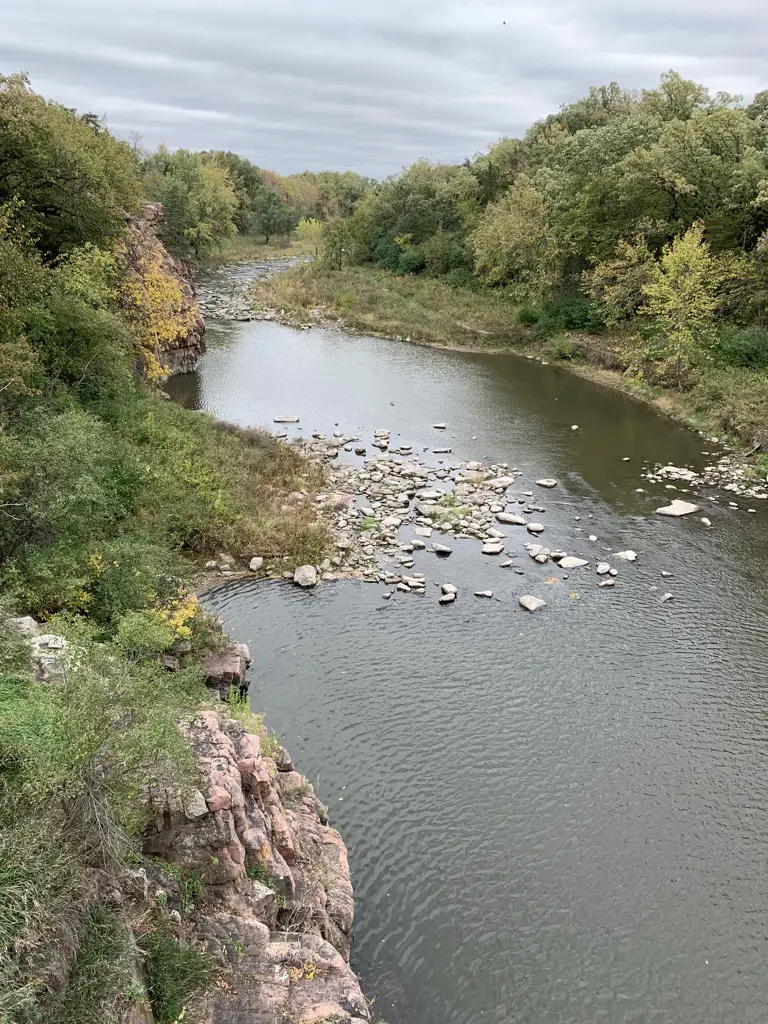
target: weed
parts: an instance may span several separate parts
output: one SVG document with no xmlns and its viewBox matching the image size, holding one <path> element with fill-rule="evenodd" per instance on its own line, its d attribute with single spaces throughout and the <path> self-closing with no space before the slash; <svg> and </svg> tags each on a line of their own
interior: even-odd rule
<svg viewBox="0 0 768 1024">
<path fill-rule="evenodd" d="M 246 874 L 249 879 L 256 881 L 270 889 L 274 892 L 278 908 L 283 908 L 285 905 L 285 898 L 283 894 L 279 889 L 277 881 L 269 871 L 264 863 L 258 861 L 251 864 L 246 867 Z"/>
<path fill-rule="evenodd" d="M 378 520 L 370 516 L 365 516 L 360 523 L 360 529 L 363 531 L 378 529 L 380 524 Z"/>
<path fill-rule="evenodd" d="M 131 978 L 132 970 L 129 937 L 124 922 L 112 912 L 99 908 L 92 913 L 85 923 L 75 961 L 70 973 L 66 1000 L 57 1018 L 58 1024 L 116 1024 L 122 1017 L 121 1008 L 136 981 Z"/>
</svg>

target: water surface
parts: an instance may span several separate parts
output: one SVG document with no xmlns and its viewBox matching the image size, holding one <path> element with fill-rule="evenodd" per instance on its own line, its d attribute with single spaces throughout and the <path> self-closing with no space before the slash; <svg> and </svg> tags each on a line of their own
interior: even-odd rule
<svg viewBox="0 0 768 1024">
<path fill-rule="evenodd" d="M 766 786 L 768 627 L 766 608 L 768 557 L 764 515 L 728 510 L 705 494 L 701 503 L 714 525 L 654 518 L 652 510 L 675 494 L 640 478 L 644 461 L 699 465 L 716 447 L 617 393 L 522 358 L 443 352 L 329 331 L 302 332 L 255 322 L 209 331 L 209 351 L 198 372 L 169 382 L 174 398 L 238 423 L 269 426 L 276 414 L 300 414 L 302 432 L 358 431 L 368 440 L 378 426 L 415 448 L 450 443 L 455 457 L 507 462 L 526 472 L 521 488 L 540 475 L 558 477 L 560 487 L 541 496 L 546 543 L 593 559 L 630 546 L 640 553 L 637 565 L 622 567 L 615 591 L 598 591 L 593 571 L 570 574 L 520 558 L 525 577 L 503 571 L 472 542 L 457 541 L 447 562 L 416 552 L 416 569 L 460 587 L 458 603 L 440 608 L 433 593 L 382 600 L 383 587 L 352 582 L 328 584 L 306 593 L 281 583 L 240 582 L 209 595 L 233 636 L 253 646 L 252 703 L 278 732 L 316 788 L 348 845 L 357 901 L 353 964 L 388 1024 L 650 1024 L 763 1024 L 768 1018 L 768 904 Z M 531 617 L 516 606 L 523 591 L 545 597 L 550 607 Z M 473 598 L 472 590 L 493 588 L 493 602 Z M 449 424 L 439 437 L 432 423 Z"/>
</svg>

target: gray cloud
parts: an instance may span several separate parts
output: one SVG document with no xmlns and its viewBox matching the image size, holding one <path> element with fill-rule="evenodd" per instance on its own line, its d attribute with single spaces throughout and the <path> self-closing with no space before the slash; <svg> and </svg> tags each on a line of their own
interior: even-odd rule
<svg viewBox="0 0 768 1024">
<path fill-rule="evenodd" d="M 352 169 L 382 177 L 421 156 L 459 162 L 503 135 L 520 135 L 532 121 L 579 97 L 592 85 L 616 79 L 629 88 L 651 87 L 670 66 L 714 89 L 750 95 L 768 85 L 768 58 L 764 54 L 768 9 L 760 0 L 637 0 L 631 5 L 606 0 L 381 0 L 130 0 L 29 0 L 4 11 L 0 29 L 0 67 L 5 73 L 26 69 L 36 90 L 69 105 L 106 115 L 112 129 L 125 136 L 136 130 L 147 147 L 230 148 L 286 174 L 305 169 Z"/>
</svg>

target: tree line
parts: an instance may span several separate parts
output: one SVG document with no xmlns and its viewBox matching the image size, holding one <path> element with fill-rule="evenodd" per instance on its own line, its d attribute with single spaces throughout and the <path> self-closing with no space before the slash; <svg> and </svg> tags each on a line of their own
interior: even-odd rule
<svg viewBox="0 0 768 1024">
<path fill-rule="evenodd" d="M 543 334 L 566 330 L 625 332 L 643 340 L 638 369 L 657 381 L 685 387 L 697 367 L 712 362 L 743 366 L 768 366 L 768 90 L 746 105 L 739 96 L 716 93 L 670 70 L 655 89 L 629 91 L 616 84 L 590 89 L 588 95 L 535 123 L 522 138 L 503 138 L 481 154 L 458 165 L 418 162 L 366 192 L 345 225 L 345 260 L 375 266 L 403 275 L 431 275 L 457 286 L 502 290 L 520 309 L 520 318 Z"/>
</svg>

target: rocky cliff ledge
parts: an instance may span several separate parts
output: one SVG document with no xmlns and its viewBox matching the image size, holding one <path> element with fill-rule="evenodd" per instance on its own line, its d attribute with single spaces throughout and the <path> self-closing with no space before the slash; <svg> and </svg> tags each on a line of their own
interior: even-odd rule
<svg viewBox="0 0 768 1024">
<path fill-rule="evenodd" d="M 167 275 L 178 280 L 181 287 L 182 312 L 190 316 L 182 318 L 191 326 L 162 347 L 162 351 L 157 353 L 158 360 L 173 374 L 193 371 L 205 349 L 204 339 L 205 322 L 197 300 L 196 292 L 189 271 L 183 262 L 172 257 L 157 236 L 157 228 L 163 217 L 163 203 L 149 203 L 144 205 L 141 217 L 129 219 L 126 240 L 129 261 L 135 266 L 148 256 L 159 256 L 160 264 Z"/>
<path fill-rule="evenodd" d="M 307 781 L 295 770 L 289 755 L 281 746 L 265 754 L 260 738 L 235 719 L 212 710 L 199 713 L 185 727 L 204 779 L 202 788 L 183 800 L 168 791 L 150 794 L 156 819 L 146 835 L 145 854 L 199 875 L 205 884 L 205 898 L 189 918 L 195 935 L 226 972 L 225 983 L 206 996 L 198 1019 L 215 1024 L 302 1024 L 329 1020 L 359 1024 L 370 1020 L 367 1004 L 348 962 L 354 907 L 346 850 L 339 834 L 325 823 L 325 811 Z"/>
</svg>

